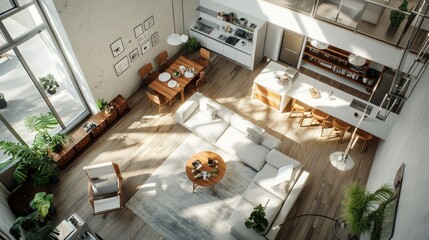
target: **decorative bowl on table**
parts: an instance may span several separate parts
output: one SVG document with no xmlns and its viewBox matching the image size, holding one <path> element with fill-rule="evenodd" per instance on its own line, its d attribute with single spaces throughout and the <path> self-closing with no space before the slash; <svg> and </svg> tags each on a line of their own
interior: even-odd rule
<svg viewBox="0 0 429 240">
<path fill-rule="evenodd" d="M 184 75 L 186 78 L 190 78 L 194 77 L 194 73 L 191 71 L 186 71 L 184 74 Z"/>
<path fill-rule="evenodd" d="M 172 76 L 178 78 L 176 77 L 180 77 L 181 76 L 181 72 L 175 69 L 176 70 L 173 70 Z"/>
</svg>

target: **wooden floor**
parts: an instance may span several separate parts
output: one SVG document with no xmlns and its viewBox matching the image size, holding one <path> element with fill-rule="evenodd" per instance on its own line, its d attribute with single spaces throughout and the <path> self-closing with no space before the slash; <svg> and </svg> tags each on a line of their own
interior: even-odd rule
<svg viewBox="0 0 429 240">
<path fill-rule="evenodd" d="M 124 180 L 125 201 L 127 201 L 174 150 L 191 132 L 174 122 L 174 113 L 181 103 L 178 97 L 174 102 L 171 110 L 167 108 L 162 115 L 158 115 L 158 110 L 154 106 L 150 107 L 145 94 L 147 88 L 143 87 L 128 99 L 131 111 L 106 133 L 71 165 L 60 174 L 60 181 L 53 191 L 55 195 L 54 203 L 57 207 L 56 223 L 60 222 L 76 211 L 89 225 L 92 231 L 97 233 L 106 239 L 163 239 L 157 232 L 126 208 L 104 215 L 92 216 L 92 210 L 87 199 L 87 178 L 82 170 L 83 166 L 101 162 L 114 161 L 120 165 Z M 253 71 L 247 70 L 216 55 L 213 59 L 213 68 L 207 75 L 208 83 L 202 87 L 201 92 L 249 119 L 282 140 L 283 144 L 280 151 L 301 162 L 306 170 L 310 172 L 310 179 L 288 217 L 304 213 L 312 213 L 325 214 L 335 218 L 340 216 L 340 204 L 344 187 L 352 182 L 366 183 L 378 141 L 373 140 L 365 154 L 360 153 L 361 141 L 349 152 L 356 162 L 354 168 L 346 172 L 342 172 L 332 167 L 329 161 L 330 154 L 335 151 L 344 151 L 350 138 L 350 133 L 346 134 L 345 143 L 339 143 L 338 138 L 325 139 L 331 129 L 327 129 L 320 138 L 321 131 L 320 127 L 299 127 L 297 118 L 288 119 L 289 112 L 279 113 L 251 99 L 252 84 L 254 79 L 267 63 L 263 62 Z M 278 239 L 335 239 L 332 230 L 333 222 L 319 218 L 306 217 L 286 223 L 278 234 Z M 305 119 L 304 124 L 308 123 L 310 119 Z"/>
</svg>

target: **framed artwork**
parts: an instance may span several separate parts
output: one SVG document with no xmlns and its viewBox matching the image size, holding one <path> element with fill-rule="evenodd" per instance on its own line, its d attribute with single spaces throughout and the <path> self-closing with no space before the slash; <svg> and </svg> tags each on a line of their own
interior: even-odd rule
<svg viewBox="0 0 429 240">
<path fill-rule="evenodd" d="M 154 16 L 149 17 L 147 20 L 144 21 L 144 26 L 145 30 L 147 30 L 153 26 L 154 26 L 155 22 L 154 21 Z"/>
<path fill-rule="evenodd" d="M 136 39 L 138 39 L 138 44 L 141 45 L 148 40 L 149 40 L 149 35 L 148 31 L 144 31 L 146 32 L 142 32 L 144 33 Z"/>
<path fill-rule="evenodd" d="M 123 58 L 118 62 L 114 65 L 115 73 L 116 71 L 117 76 L 121 75 L 124 71 L 128 69 L 130 66 L 128 59 L 128 56 L 126 56 Z"/>
<path fill-rule="evenodd" d="M 124 51 L 124 47 L 122 41 L 122 39 L 120 38 L 114 42 L 110 45 L 113 56 L 116 57 L 121 53 Z"/>
<path fill-rule="evenodd" d="M 135 49 L 129 54 L 130 56 L 130 58 L 131 62 L 132 62 L 139 57 L 139 53 L 137 48 Z"/>
<path fill-rule="evenodd" d="M 159 43 L 159 36 L 158 32 L 154 32 L 156 33 L 152 34 L 151 39 L 152 43 L 152 47 L 156 46 L 155 45 Z"/>
<path fill-rule="evenodd" d="M 138 26 L 134 28 L 135 37 L 137 38 L 141 35 L 143 34 L 143 28 L 142 24 L 139 24 Z"/>
<path fill-rule="evenodd" d="M 145 52 L 146 53 L 151 47 L 151 45 L 150 41 L 146 41 L 142 46 L 141 44 L 141 50 L 143 56 Z"/>
</svg>

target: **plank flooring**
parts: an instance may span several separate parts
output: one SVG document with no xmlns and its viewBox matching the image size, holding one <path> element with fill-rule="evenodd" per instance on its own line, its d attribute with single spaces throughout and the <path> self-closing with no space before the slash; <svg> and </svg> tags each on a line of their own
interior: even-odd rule
<svg viewBox="0 0 429 240">
<path fill-rule="evenodd" d="M 181 104 L 178 96 L 173 100 L 172 109 L 166 108 L 160 116 L 155 106 L 150 107 L 145 92 L 148 88 L 142 87 L 128 99 L 131 111 L 111 128 L 94 144 L 72 164 L 60 174 L 60 181 L 53 190 L 55 196 L 54 203 L 57 207 L 55 222 L 59 223 L 76 211 L 88 224 L 90 229 L 106 239 L 163 239 L 158 233 L 127 208 L 103 215 L 93 216 L 87 196 L 87 178 L 82 169 L 83 166 L 115 160 L 120 166 L 124 180 L 124 198 L 126 202 L 174 150 L 191 132 L 175 123 L 174 113 Z M 350 138 L 350 133 L 346 134 L 344 143 L 339 143 L 339 138 L 325 139 L 331 129 L 326 129 L 320 138 L 321 127 L 299 127 L 298 118 L 289 118 L 288 107 L 284 113 L 279 113 L 260 103 L 251 99 L 252 85 L 254 79 L 267 63 L 262 61 L 253 72 L 216 55 L 212 57 L 213 68 L 207 73 L 207 84 L 201 88 L 201 92 L 249 119 L 282 140 L 281 151 L 301 162 L 306 170 L 310 172 L 310 179 L 290 213 L 288 218 L 299 214 L 308 213 L 324 214 L 335 218 L 340 216 L 341 197 L 345 186 L 353 182 L 366 183 L 378 142 L 377 140 L 372 140 L 366 153 L 360 153 L 362 142 L 349 152 L 356 162 L 354 168 L 346 172 L 342 172 L 332 167 L 329 161 L 330 154 L 335 151 L 344 151 Z M 322 218 L 305 217 L 288 222 L 279 230 L 278 239 L 335 239 L 332 230 L 333 222 Z M 304 119 L 304 125 L 308 124 L 310 119 Z"/>
</svg>

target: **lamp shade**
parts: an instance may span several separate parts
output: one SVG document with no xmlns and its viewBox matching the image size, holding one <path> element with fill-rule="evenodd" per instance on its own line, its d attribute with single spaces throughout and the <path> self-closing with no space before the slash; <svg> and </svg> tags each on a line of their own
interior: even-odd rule
<svg viewBox="0 0 429 240">
<path fill-rule="evenodd" d="M 315 39 L 312 39 L 310 42 L 311 45 L 316 48 L 319 49 L 324 50 L 322 49 L 327 49 L 329 45 L 330 44 L 325 43 Z"/>
<path fill-rule="evenodd" d="M 365 64 L 366 63 L 366 59 L 362 57 L 352 53 L 348 56 L 348 61 L 352 64 L 356 66 L 361 66 Z"/>
<path fill-rule="evenodd" d="M 181 41 L 184 43 L 186 43 L 187 42 L 189 38 L 186 34 L 182 34 L 180 37 Z"/>
<path fill-rule="evenodd" d="M 181 36 L 179 34 L 173 33 L 174 34 L 170 34 L 167 39 L 167 43 L 170 45 L 177 46 L 181 44 L 182 44 Z"/>
</svg>

